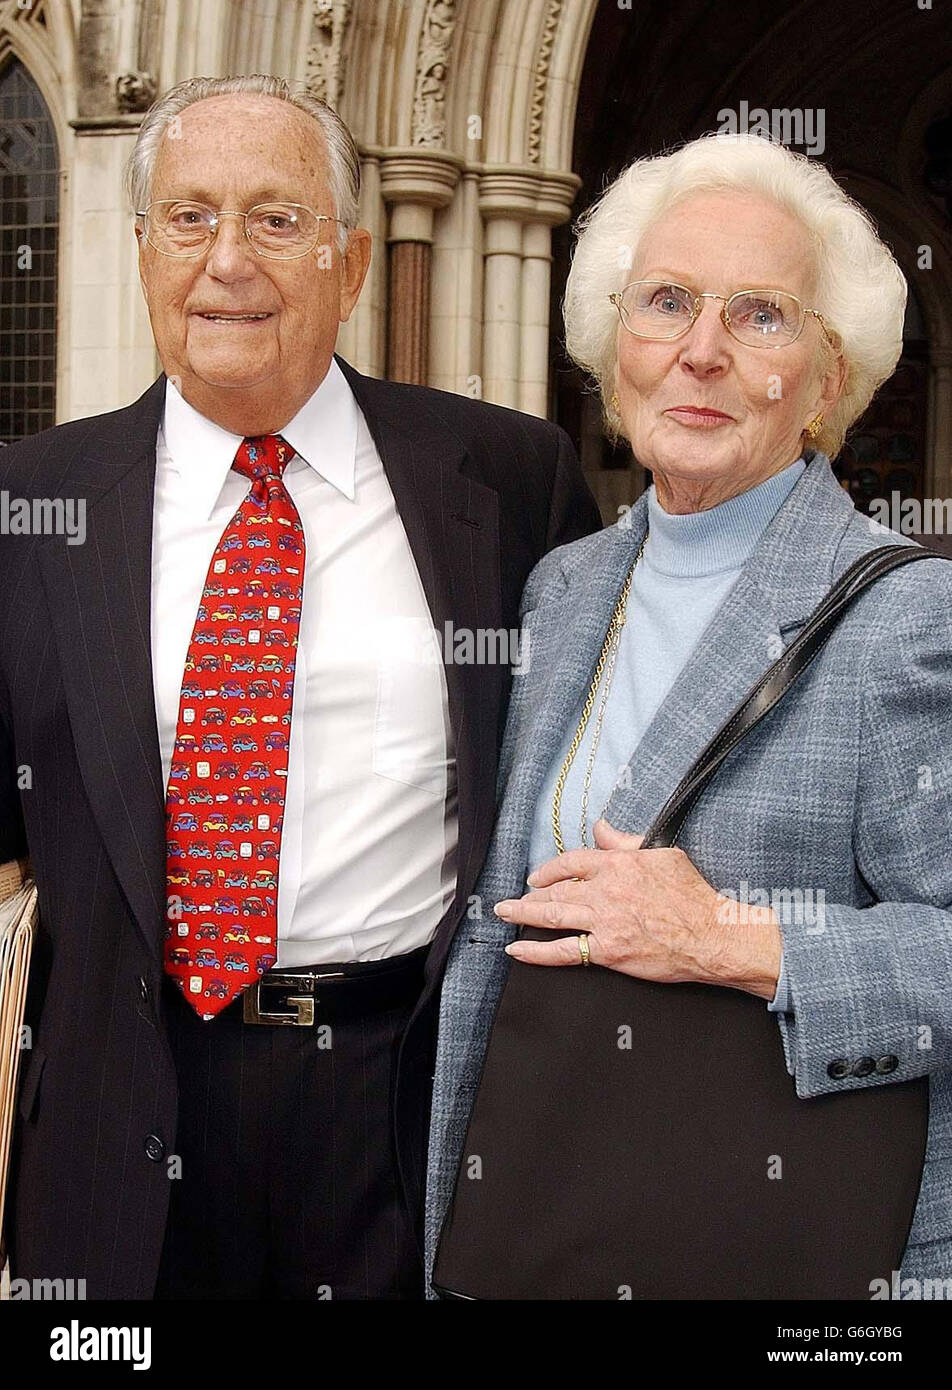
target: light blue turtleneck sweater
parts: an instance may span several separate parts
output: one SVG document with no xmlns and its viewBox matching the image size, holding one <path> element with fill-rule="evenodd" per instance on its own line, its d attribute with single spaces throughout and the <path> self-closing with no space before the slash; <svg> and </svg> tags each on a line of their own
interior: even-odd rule
<svg viewBox="0 0 952 1390">
<path fill-rule="evenodd" d="M 587 821 L 588 845 L 593 845 L 593 825 L 607 803 L 618 780 L 705 629 L 736 580 L 760 538 L 807 466 L 802 458 L 762 483 L 708 510 L 682 515 L 669 514 L 660 506 L 653 485 L 648 492 L 648 540 L 634 574 L 609 697 L 592 774 Z M 581 702 L 565 733 L 564 741 L 548 772 L 536 808 L 530 846 L 530 869 L 555 855 L 551 818 L 555 784 L 581 714 Z M 567 777 L 562 799 L 561 826 L 566 849 L 580 847 L 581 792 L 601 697 L 600 690 L 581 745 Z M 776 995 L 768 1007 L 774 1011 L 790 1011 L 790 999 L 785 972 L 782 967 Z"/>
</svg>

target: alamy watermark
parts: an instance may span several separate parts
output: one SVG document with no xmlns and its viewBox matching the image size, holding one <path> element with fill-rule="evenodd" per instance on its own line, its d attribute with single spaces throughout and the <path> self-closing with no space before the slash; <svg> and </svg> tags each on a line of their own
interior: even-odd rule
<svg viewBox="0 0 952 1390">
<path fill-rule="evenodd" d="M 807 154 L 819 157 L 825 152 L 825 108 L 771 108 L 753 107 L 745 100 L 740 102 L 738 108 L 722 108 L 717 112 L 718 132 L 724 134 L 752 133 L 786 146 L 803 148 Z"/>
<path fill-rule="evenodd" d="M 441 663 L 445 665 L 501 665 L 510 667 L 514 676 L 528 674 L 530 658 L 530 632 L 516 628 L 469 628 L 457 626 L 450 620 L 445 620 L 441 627 L 413 618 L 392 618 L 379 624 L 371 631 L 382 664 L 394 663 L 426 666 Z"/>
<path fill-rule="evenodd" d="M 753 887 L 745 880 L 741 880 L 736 891 L 732 889 L 718 889 L 720 895 L 724 900 L 718 911 L 718 920 L 730 925 L 737 925 L 748 921 L 750 907 L 772 909 L 782 926 L 804 926 L 808 934 L 822 934 L 825 930 L 825 890 L 790 886 L 769 888 Z"/>
<path fill-rule="evenodd" d="M 952 535 L 952 498 L 903 498 L 899 490 L 893 490 L 888 498 L 874 498 L 869 505 L 869 528 L 874 535 L 889 530 L 904 535 Z"/>
<path fill-rule="evenodd" d="M 869 1286 L 871 1301 L 952 1301 L 952 1278 L 947 1277 L 927 1278 L 921 1280 L 915 1276 L 903 1277 L 900 1271 L 892 1270 L 889 1279 L 879 1278 L 872 1280 Z"/>
<path fill-rule="evenodd" d="M 54 1361 L 89 1362 L 127 1362 L 132 1364 L 134 1370 L 148 1370 L 151 1366 L 151 1327 L 111 1326 L 81 1326 L 76 1318 L 67 1326 L 55 1326 L 50 1333 L 50 1359 Z"/>
<path fill-rule="evenodd" d="M 84 544 L 86 533 L 86 501 L 82 498 L 31 498 L 13 497 L 5 488 L 0 493 L 0 535 L 65 535 L 69 545 Z"/>
<path fill-rule="evenodd" d="M 86 1278 L 27 1278 L 11 1277 L 8 1264 L 0 1273 L 0 1301 L 86 1301 Z"/>
</svg>

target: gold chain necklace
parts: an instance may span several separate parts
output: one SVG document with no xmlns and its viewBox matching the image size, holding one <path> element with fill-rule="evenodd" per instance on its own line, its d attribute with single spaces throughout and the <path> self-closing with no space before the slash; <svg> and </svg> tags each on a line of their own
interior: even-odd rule
<svg viewBox="0 0 952 1390">
<path fill-rule="evenodd" d="M 647 527 L 644 536 L 616 603 L 577 728 L 559 773 L 553 796 L 552 820 L 553 832 L 557 853 L 565 853 L 565 848 L 561 828 L 561 802 L 566 779 L 580 747 L 595 703 L 596 696 L 604 673 L 605 683 L 599 707 L 582 787 L 580 834 L 582 846 L 588 848 L 587 821 L 589 794 L 596 753 L 620 643 L 621 631 L 625 623 L 627 602 L 635 570 L 643 555 L 648 535 Z"/>
</svg>

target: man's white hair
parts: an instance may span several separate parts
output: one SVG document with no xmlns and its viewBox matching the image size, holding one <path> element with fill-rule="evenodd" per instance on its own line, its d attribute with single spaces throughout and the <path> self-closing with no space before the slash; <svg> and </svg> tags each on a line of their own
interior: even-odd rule
<svg viewBox="0 0 952 1390">
<path fill-rule="evenodd" d="M 357 225 L 360 176 L 358 151 L 350 131 L 332 107 L 304 90 L 295 90 L 288 81 L 267 74 L 217 78 L 195 77 L 177 84 L 151 106 L 144 116 L 134 148 L 126 165 L 125 186 L 133 213 L 145 209 L 150 201 L 155 162 L 161 141 L 169 124 L 188 107 L 207 98 L 234 94 L 267 96 L 290 104 L 313 118 L 322 132 L 327 155 L 327 175 L 334 203 L 334 213 L 343 225 L 338 227 L 338 243 L 342 251 L 346 247 L 349 229 Z"/>
<path fill-rule="evenodd" d="M 808 307 L 818 309 L 838 343 L 847 369 L 844 393 L 828 415 L 814 444 L 833 458 L 841 447 L 848 427 L 862 414 L 877 388 L 892 374 L 901 353 L 907 283 L 894 257 L 880 238 L 868 214 L 842 190 L 825 166 L 756 134 L 712 134 L 696 139 L 673 152 L 632 162 L 576 224 L 577 241 L 564 299 L 566 346 L 571 357 L 597 380 L 609 433 L 618 436 L 623 424 L 610 402 L 616 387 L 617 312 L 608 297 L 629 282 L 640 239 L 651 225 L 677 201 L 702 191 L 723 190 L 766 195 L 799 219 L 804 229 L 804 256 L 810 259 L 815 278 L 815 295 Z M 824 335 L 818 334 L 822 354 L 831 352 Z"/>
</svg>

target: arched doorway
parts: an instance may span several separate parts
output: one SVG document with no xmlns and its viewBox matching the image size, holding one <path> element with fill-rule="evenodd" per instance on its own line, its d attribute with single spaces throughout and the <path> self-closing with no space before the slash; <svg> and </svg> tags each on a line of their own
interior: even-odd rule
<svg viewBox="0 0 952 1390">
<path fill-rule="evenodd" d="M 921 501 L 926 494 L 926 462 L 929 397 L 928 385 L 929 343 L 923 312 L 914 288 L 910 286 L 903 336 L 903 353 L 895 373 L 884 385 L 852 429 L 833 469 L 859 510 L 880 515 L 879 499 L 887 501 L 898 525 L 902 501 L 910 497 Z"/>
<path fill-rule="evenodd" d="M 0 372 L 4 381 L 0 399 L 0 442 L 10 443 L 54 424 L 56 399 L 57 268 L 59 236 L 59 155 L 52 119 L 38 87 L 23 64 L 11 56 L 0 70 Z"/>
<path fill-rule="evenodd" d="M 927 146 L 920 140 L 911 154 L 901 137 L 928 92 L 930 107 L 945 111 L 952 88 L 952 43 L 925 10 L 893 6 L 888 0 L 846 0 L 833 12 L 819 0 L 795 0 L 779 12 L 748 6 L 732 10 L 701 0 L 681 0 L 676 8 L 649 0 L 636 6 L 597 6 L 578 90 L 572 167 L 583 180 L 573 213 L 582 212 L 631 160 L 665 150 L 702 133 L 727 127 L 724 113 L 733 114 L 739 129 L 755 108 L 790 118 L 802 112 L 801 139 L 786 142 L 825 163 L 849 192 L 869 209 L 904 268 L 911 289 L 901 366 L 850 434 L 859 437 L 859 457 L 845 450 L 840 461 L 841 478 L 861 508 L 897 489 L 902 498 L 949 493 L 950 410 L 943 407 L 941 385 L 947 393 L 949 345 L 940 306 L 952 272 L 952 226 L 938 217 L 924 178 Z M 561 302 L 574 239 L 568 225 L 554 229 L 550 316 L 551 412 L 577 441 L 587 476 L 608 523 L 643 490 L 646 475 L 626 447 L 613 448 L 603 434 L 598 401 L 564 353 Z"/>
</svg>

